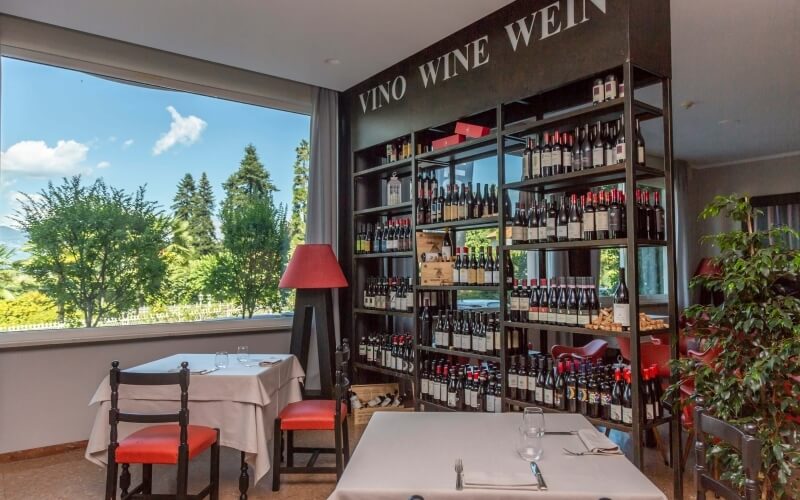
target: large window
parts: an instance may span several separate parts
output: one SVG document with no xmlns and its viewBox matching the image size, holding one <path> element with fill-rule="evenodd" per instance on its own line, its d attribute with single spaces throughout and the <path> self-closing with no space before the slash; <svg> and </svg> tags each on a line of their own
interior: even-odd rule
<svg viewBox="0 0 800 500">
<path fill-rule="evenodd" d="M 303 241 L 307 200 L 309 116 L 183 92 L 118 81 L 71 70 L 3 57 L 0 115 L 0 331 L 52 328 L 91 327 L 257 317 L 288 311 L 292 297 L 276 287 L 292 247 Z"/>
</svg>

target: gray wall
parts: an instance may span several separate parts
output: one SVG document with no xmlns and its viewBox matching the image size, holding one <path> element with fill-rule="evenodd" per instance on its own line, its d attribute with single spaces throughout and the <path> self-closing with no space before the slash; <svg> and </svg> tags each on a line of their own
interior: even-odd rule
<svg viewBox="0 0 800 500">
<path fill-rule="evenodd" d="M 706 205 L 717 195 L 736 193 L 757 196 L 800 192 L 800 155 L 790 157 L 773 159 L 712 168 L 691 168 L 689 176 L 689 214 L 694 219 Z M 721 218 L 716 218 L 705 221 L 692 220 L 688 231 L 688 266 L 691 273 L 695 270 L 701 258 L 714 254 L 714 249 L 709 245 L 701 245 L 699 240 L 704 235 L 732 229 L 733 225 Z"/>
<path fill-rule="evenodd" d="M 0 453 L 36 448 L 88 439 L 89 432 L 96 412 L 96 407 L 89 407 L 88 402 L 108 371 L 112 360 L 117 358 L 125 368 L 177 353 L 204 353 L 222 351 L 235 352 L 237 345 L 248 345 L 251 353 L 289 353 L 289 330 L 277 332 L 236 334 L 222 334 L 122 342 L 102 342 L 80 345 L 69 345 L 17 350 L 0 350 Z"/>
</svg>

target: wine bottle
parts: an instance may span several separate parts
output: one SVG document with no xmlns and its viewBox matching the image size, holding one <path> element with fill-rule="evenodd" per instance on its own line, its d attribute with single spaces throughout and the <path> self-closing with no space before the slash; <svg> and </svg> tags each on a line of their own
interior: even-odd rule
<svg viewBox="0 0 800 500">
<path fill-rule="evenodd" d="M 553 362 L 552 358 L 547 358 L 547 376 L 545 380 L 544 387 L 544 405 L 553 409 L 554 405 L 555 379 L 554 371 Z"/>
<path fill-rule="evenodd" d="M 595 239 L 600 240 L 608 239 L 609 235 L 609 226 L 608 207 L 605 201 L 604 193 L 602 192 L 594 193 L 595 209 Z"/>
<path fill-rule="evenodd" d="M 471 267 L 470 264 L 469 251 L 468 247 L 462 247 L 462 253 L 461 251 L 462 261 L 459 276 L 459 283 L 462 285 L 470 285 L 470 271 Z"/>
<path fill-rule="evenodd" d="M 655 230 L 654 239 L 659 240 L 666 240 L 665 229 L 665 211 L 660 202 L 660 195 L 659 191 L 654 191 L 654 205 L 653 207 L 655 223 Z"/>
<path fill-rule="evenodd" d="M 567 411 L 566 384 L 564 373 L 564 366 L 562 362 L 559 362 L 557 368 L 558 375 L 555 382 L 554 393 L 554 407 L 559 410 L 563 411 Z"/>
<path fill-rule="evenodd" d="M 605 77 L 604 88 L 605 100 L 607 101 L 616 99 L 618 96 L 617 78 L 614 74 L 610 74 Z"/>
<path fill-rule="evenodd" d="M 625 131 L 624 133 L 624 117 L 620 119 L 620 125 L 618 133 L 616 138 L 615 145 L 615 156 L 617 160 L 617 163 L 624 163 L 626 160 Z"/>
<path fill-rule="evenodd" d="M 573 139 L 575 140 L 572 144 L 571 155 L 571 159 L 572 171 L 578 171 L 582 170 L 582 152 L 581 148 L 582 140 L 582 131 L 580 127 L 576 127 Z"/>
<path fill-rule="evenodd" d="M 635 136 L 636 156 L 636 163 L 640 165 L 644 166 L 646 162 L 645 145 L 644 139 L 641 133 L 640 126 L 640 121 L 636 118 Z"/>
<path fill-rule="evenodd" d="M 573 363 L 568 362 L 569 370 L 566 381 L 566 390 L 567 408 L 570 413 L 578 413 L 578 396 L 577 377 L 575 371 L 575 367 L 577 360 Z"/>
<path fill-rule="evenodd" d="M 539 323 L 539 292 L 538 281 L 532 278 L 531 283 L 531 288 L 528 301 L 527 318 L 527 322 L 532 323 Z"/>
<path fill-rule="evenodd" d="M 601 123 L 598 121 L 596 125 L 593 129 L 594 135 L 594 140 L 592 146 L 592 167 L 595 168 L 602 167 L 604 164 L 604 146 L 603 141 L 601 135 Z"/>
<path fill-rule="evenodd" d="M 560 135 L 557 130 L 554 134 L 551 149 L 551 167 L 552 175 L 560 175 L 564 173 L 562 155 L 562 149 Z"/>
<path fill-rule="evenodd" d="M 568 277 L 567 280 L 566 319 L 565 324 L 569 326 L 578 326 L 578 295 L 576 289 L 576 278 L 572 277 Z"/>
<path fill-rule="evenodd" d="M 550 143 L 550 138 L 549 133 L 545 132 L 544 135 L 544 145 L 541 154 L 541 176 L 544 177 L 553 176 L 552 161 L 552 147 Z"/>
<path fill-rule="evenodd" d="M 589 126 L 587 123 L 584 128 L 583 140 L 581 144 L 581 169 L 584 170 L 592 168 L 592 142 L 589 131 Z"/>
<path fill-rule="evenodd" d="M 461 260 L 460 248 L 456 246 L 455 251 L 456 253 L 453 268 L 453 274 L 452 279 L 453 285 L 460 285 L 461 281 L 460 277 L 461 275 L 460 271 L 461 271 Z"/>
<path fill-rule="evenodd" d="M 446 231 L 444 235 L 442 246 L 442 259 L 446 262 L 451 261 L 453 253 L 453 248 L 452 241 L 450 235 L 450 231 Z"/>
<path fill-rule="evenodd" d="M 622 423 L 628 425 L 632 425 L 633 420 L 632 409 L 633 400 L 632 396 L 631 371 L 625 371 L 625 385 L 622 400 Z"/>
<path fill-rule="evenodd" d="M 573 170 L 572 164 L 573 148 L 573 136 L 565 132 L 563 136 L 564 137 L 562 149 L 562 153 L 563 173 L 571 173 Z"/>
<path fill-rule="evenodd" d="M 512 363 L 512 364 L 508 371 L 508 377 L 507 381 L 509 398 L 514 400 L 518 399 L 517 396 L 517 385 L 518 381 L 517 372 L 517 368 L 516 363 Z"/>
<path fill-rule="evenodd" d="M 535 393 L 537 385 L 537 380 L 539 373 L 539 369 L 538 364 L 539 358 L 533 355 L 530 359 L 530 367 L 528 371 L 527 383 L 528 393 L 528 399 L 525 401 L 533 403 L 535 402 Z"/>
<path fill-rule="evenodd" d="M 593 203 L 593 194 L 590 190 L 586 196 L 586 204 L 584 208 L 582 224 L 583 230 L 583 240 L 587 241 L 596 240 L 595 212 L 595 207 Z"/>
<path fill-rule="evenodd" d="M 626 268 L 622 267 L 619 270 L 619 281 L 614 294 L 613 317 L 615 323 L 621 324 L 623 329 L 627 329 L 630 328 L 630 312 L 628 288 L 626 284 L 625 269 Z"/>
<path fill-rule="evenodd" d="M 567 239 L 570 241 L 580 241 L 583 235 L 581 233 L 582 222 L 579 216 L 579 208 L 577 202 L 577 197 L 574 193 L 571 197 L 569 210 L 568 221 Z"/>
<path fill-rule="evenodd" d="M 533 142 L 532 138 L 527 138 L 525 149 L 523 151 L 522 178 L 523 181 L 531 179 L 533 176 Z"/>
<path fill-rule="evenodd" d="M 528 373 L 526 369 L 524 361 L 524 357 L 520 356 L 519 360 L 517 376 L 517 400 L 527 402 L 529 397 L 528 392 Z"/>
<path fill-rule="evenodd" d="M 593 106 L 603 102 L 605 99 L 605 93 L 604 89 L 605 87 L 603 79 L 598 78 L 593 81 L 592 96 L 592 100 Z"/>
<path fill-rule="evenodd" d="M 616 188 L 612 190 L 611 197 L 611 202 L 608 208 L 608 223 L 609 235 L 611 239 L 622 238 L 624 233 L 622 229 L 621 207 L 618 201 Z"/>
<path fill-rule="evenodd" d="M 623 384 L 621 371 L 618 367 L 615 371 L 613 387 L 611 389 L 610 416 L 610 421 L 617 423 L 622 423 L 622 403 L 624 391 L 624 384 Z"/>
</svg>

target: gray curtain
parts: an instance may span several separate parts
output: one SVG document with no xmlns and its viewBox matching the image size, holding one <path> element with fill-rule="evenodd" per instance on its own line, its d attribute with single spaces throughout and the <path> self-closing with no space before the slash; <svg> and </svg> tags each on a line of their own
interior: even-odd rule
<svg viewBox="0 0 800 500">
<path fill-rule="evenodd" d="M 338 204 L 338 92 L 316 87 L 312 91 L 312 108 L 310 138 L 309 182 L 308 191 L 308 206 L 306 236 L 306 243 L 329 243 L 337 252 L 339 219 Z M 309 362 L 306 377 L 306 388 L 311 389 L 318 389 L 320 385 L 316 337 L 313 333 L 309 351 Z M 334 293 L 333 301 L 335 332 L 338 343 L 340 326 L 337 294 Z"/>
<path fill-rule="evenodd" d="M 677 304 L 679 313 L 692 302 L 689 287 L 689 282 L 694 272 L 694 267 L 698 264 L 690 262 L 689 251 L 690 242 L 693 238 L 689 200 L 689 167 L 687 163 L 682 161 L 675 161 L 673 165 L 673 174 L 675 205 L 673 209 L 676 239 L 675 243 L 676 265 Z"/>
</svg>

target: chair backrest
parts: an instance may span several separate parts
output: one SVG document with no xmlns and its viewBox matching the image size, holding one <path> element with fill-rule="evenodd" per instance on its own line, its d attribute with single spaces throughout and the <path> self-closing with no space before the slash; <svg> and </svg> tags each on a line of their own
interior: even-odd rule
<svg viewBox="0 0 800 500">
<path fill-rule="evenodd" d="M 335 352 L 335 360 L 336 366 L 334 392 L 335 400 L 339 403 L 346 399 L 349 390 L 350 382 L 348 375 L 348 366 L 350 358 L 350 349 L 348 344 L 341 344 Z M 336 410 L 337 422 L 341 412 L 341 404 L 336 404 Z"/>
<path fill-rule="evenodd" d="M 595 362 L 599 359 L 602 359 L 608 346 L 606 341 L 599 339 L 595 339 L 581 347 L 577 347 L 554 344 L 551 348 L 551 355 L 556 359 L 568 357 L 574 358 L 585 359 Z"/>
<path fill-rule="evenodd" d="M 181 362 L 181 368 L 178 372 L 162 373 L 140 373 L 123 371 L 119 369 L 119 361 L 113 360 L 110 372 L 111 398 L 110 402 L 109 421 L 111 428 L 110 444 L 116 448 L 118 436 L 118 422 L 145 423 L 164 423 L 177 422 L 180 427 L 180 445 L 181 449 L 187 446 L 189 417 L 188 402 L 188 392 L 190 372 L 187 362 Z M 142 414 L 121 412 L 119 408 L 119 389 L 120 385 L 150 385 L 154 386 L 175 385 L 180 386 L 180 410 L 176 413 L 154 414 Z"/>
<path fill-rule="evenodd" d="M 753 424 L 746 424 L 743 430 L 706 413 L 703 398 L 697 397 L 694 412 L 694 421 L 696 436 L 696 455 L 695 478 L 698 498 L 705 498 L 705 492 L 709 490 L 728 500 L 757 500 L 761 497 L 758 479 L 762 464 L 761 455 L 762 441 L 755 437 L 757 427 Z M 706 444 L 707 436 L 713 436 L 740 451 L 745 474 L 745 497 L 739 495 L 738 491 L 728 483 L 715 479 L 707 473 L 706 452 Z"/>
</svg>

